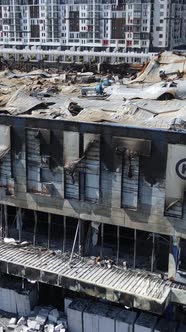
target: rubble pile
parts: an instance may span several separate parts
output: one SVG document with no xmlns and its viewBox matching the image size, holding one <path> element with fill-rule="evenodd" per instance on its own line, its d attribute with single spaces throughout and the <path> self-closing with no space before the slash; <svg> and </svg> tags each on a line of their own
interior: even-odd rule
<svg viewBox="0 0 186 332">
<path fill-rule="evenodd" d="M 22 72 L 24 71 L 28 72 L 32 70 L 38 69 L 49 70 L 54 73 L 57 73 L 62 71 L 69 72 L 84 72 L 91 71 L 95 73 L 99 71 L 105 73 L 112 72 L 116 74 L 130 75 L 137 71 L 137 72 L 141 70 L 143 64 L 131 63 L 125 63 L 127 62 L 119 63 L 110 63 L 106 62 L 98 63 L 96 61 L 82 62 L 72 62 L 66 61 L 68 62 L 62 61 L 59 56 L 55 61 L 44 60 L 44 58 L 41 60 L 34 60 L 29 57 L 21 58 L 17 61 L 12 54 L 8 59 L 3 58 L 3 56 L 0 57 L 0 70 L 8 69 L 11 70 L 18 70 Z"/>
<path fill-rule="evenodd" d="M 67 321 L 66 317 L 64 313 L 59 311 L 55 308 L 51 306 L 43 307 L 38 306 L 34 308 L 34 309 L 30 314 L 29 316 L 21 316 L 20 318 L 12 317 L 8 322 L 7 326 L 3 325 L 4 331 L 19 332 L 67 332 Z M 1 327 L 1 323 L 0 321 L 0 325 Z"/>
<path fill-rule="evenodd" d="M 15 70 L 5 70 L 0 73 L 0 115 L 19 116 L 47 119 L 66 120 L 80 122 L 94 122 L 101 123 L 103 122 L 148 128 L 152 128 L 172 130 L 185 130 L 186 126 L 186 117 L 185 113 L 186 105 L 186 55 L 181 53 L 169 52 L 163 52 L 146 64 L 140 73 L 134 72 L 134 75 L 127 75 L 101 72 L 95 74 L 94 71 L 74 71 L 74 69 L 69 69 L 68 71 L 58 72 L 48 69 L 39 69 L 28 72 L 23 72 Z"/>
</svg>

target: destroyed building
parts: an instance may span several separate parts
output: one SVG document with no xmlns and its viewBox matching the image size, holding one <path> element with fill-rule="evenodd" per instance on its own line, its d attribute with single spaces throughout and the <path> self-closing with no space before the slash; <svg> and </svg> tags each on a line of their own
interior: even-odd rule
<svg viewBox="0 0 186 332">
<path fill-rule="evenodd" d="M 97 52 L 103 50 L 111 52 L 110 57 L 114 51 L 134 52 L 145 52 L 158 51 L 164 49 L 171 49 L 185 45 L 186 36 L 185 25 L 185 19 L 186 5 L 184 0 L 166 0 L 162 1 L 156 0 L 85 0 L 53 0 L 51 3 L 46 0 L 8 0 L 2 0 L 0 4 L 0 43 L 6 48 L 8 44 L 10 48 L 26 49 L 34 46 L 38 49 L 51 49 L 56 50 L 73 49 L 77 51 L 81 51 L 94 49 Z"/>
<path fill-rule="evenodd" d="M 34 282 L 44 283 L 66 289 L 76 293 L 110 301 L 116 304 L 161 315 L 169 304 L 186 306 L 186 222 L 185 209 L 186 153 L 185 116 L 186 95 L 179 86 L 185 85 L 185 55 L 172 54 L 166 52 L 151 61 L 143 72 L 134 80 L 124 80 L 122 84 L 114 83 L 107 88 L 108 98 L 89 98 L 81 97 L 78 85 L 62 83 L 62 75 L 54 75 L 44 72 L 18 73 L 2 72 L 0 87 L 0 216 L 1 235 L 0 248 L 0 272 Z M 154 89 L 154 84 L 160 85 L 157 96 L 147 98 L 149 91 Z M 164 89 L 175 99 L 159 98 L 164 95 Z M 161 71 L 165 72 L 166 79 L 161 80 Z M 75 78 L 82 77 L 82 73 L 78 73 Z M 179 91 L 175 94 L 176 86 Z"/>
</svg>

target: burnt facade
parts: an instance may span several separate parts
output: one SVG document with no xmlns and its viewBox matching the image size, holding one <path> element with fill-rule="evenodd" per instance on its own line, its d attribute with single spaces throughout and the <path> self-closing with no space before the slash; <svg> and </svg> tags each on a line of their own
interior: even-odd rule
<svg viewBox="0 0 186 332">
<path fill-rule="evenodd" d="M 168 148 L 174 141 L 179 145 L 184 144 L 184 134 L 172 132 L 162 132 L 154 130 L 125 128 L 114 125 L 78 124 L 73 122 L 37 119 L 16 118 L 1 116 L 1 124 L 8 125 L 11 144 L 11 150 L 5 154 L 1 160 L 1 186 L 3 186 L 5 166 L 8 164 L 6 177 L 14 184 L 15 193 L 7 196 L 5 188 L 1 190 L 1 196 L 7 203 L 25 208 L 36 208 L 42 211 L 40 203 L 43 199 L 42 195 L 46 195 L 48 212 L 55 212 L 59 214 L 80 217 L 84 215 L 82 219 L 86 219 L 135 228 L 142 228 L 150 232 L 157 231 L 162 234 L 184 236 L 184 201 L 182 201 L 182 214 L 174 215 L 177 219 L 168 216 L 169 209 L 166 205 L 166 173 Z M 182 220 L 182 224 L 175 223 L 178 219 Z M 22 125 L 18 129 L 14 122 Z M 42 188 L 48 184 L 48 191 Z M 35 195 L 33 201 L 29 194 Z M 19 171 L 21 176 L 19 180 Z"/>
<path fill-rule="evenodd" d="M 33 242 L 33 246 L 45 246 L 50 250 L 53 233 L 56 247 L 64 253 L 67 247 L 67 236 L 72 232 L 72 240 L 69 246 L 71 255 L 67 261 L 63 256 L 57 257 L 52 256 L 50 251 L 46 252 L 40 261 L 35 252 L 24 251 L 24 255 L 18 248 L 11 248 L 2 242 L 0 249 L 0 265 L 3 272 L 53 284 L 107 299 L 159 313 L 165 306 L 168 301 L 175 301 L 176 295 L 171 293 L 169 286 L 176 280 L 184 283 L 185 255 L 184 250 L 186 234 L 186 225 L 184 191 L 185 186 L 184 181 L 185 163 L 184 154 L 186 137 L 184 133 L 126 127 L 121 125 L 82 123 L 69 121 L 36 119 L 29 117 L 20 117 L 0 116 L 1 142 L 0 184 L 1 224 L 1 239 L 13 236 L 21 241 L 26 239 Z M 152 293 L 148 293 L 144 303 L 144 288 L 133 291 L 124 284 L 126 270 L 111 272 L 116 274 L 113 279 L 112 292 L 108 293 L 109 286 L 101 274 L 102 283 L 92 279 L 98 274 L 97 266 L 91 267 L 91 279 L 86 279 L 90 267 L 85 259 L 91 255 L 113 257 L 118 265 L 121 258 L 127 262 L 133 270 L 130 278 L 136 283 L 135 268 L 155 272 L 168 274 L 171 280 L 168 284 L 157 275 L 151 282 Z M 76 273 L 68 266 L 73 262 L 76 249 L 81 261 L 75 264 Z M 174 190 L 170 189 L 169 172 L 174 176 Z M 185 289 L 183 285 L 181 303 L 185 304 Z M 137 263 L 139 253 L 145 259 L 144 263 Z M 78 270 L 77 265 L 84 264 L 85 270 Z M 155 290 L 153 282 L 158 285 L 159 293 Z M 180 151 L 174 157 L 174 148 Z M 109 253 L 108 242 L 112 250 L 112 254 Z M 148 274 L 139 276 L 147 279 Z M 108 269 L 103 273 L 110 274 Z M 86 277 L 82 274 L 86 269 Z M 57 227 L 52 233 L 52 227 Z M 180 288 L 175 284 L 174 289 Z M 126 298 L 126 293 L 131 295 Z"/>
</svg>

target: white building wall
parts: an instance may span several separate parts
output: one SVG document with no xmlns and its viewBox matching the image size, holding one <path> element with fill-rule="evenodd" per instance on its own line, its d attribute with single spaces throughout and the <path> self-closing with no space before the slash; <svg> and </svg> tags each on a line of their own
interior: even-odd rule
<svg viewBox="0 0 186 332">
<path fill-rule="evenodd" d="M 65 47 L 81 47 L 81 49 L 93 49 L 97 48 L 105 50 L 109 49 L 112 50 L 119 49 L 130 51 L 139 51 L 148 52 L 151 45 L 156 49 L 164 49 L 181 45 L 186 44 L 186 5 L 179 0 L 176 3 L 171 0 L 156 0 L 144 2 L 141 0 L 134 0 L 123 5 L 123 9 L 115 6 L 119 5 L 117 0 L 111 4 L 95 0 L 88 2 L 71 0 L 55 1 L 39 0 L 39 18 L 30 18 L 30 7 L 27 0 L 22 4 L 21 0 L 7 0 L 8 4 L 5 5 L 3 0 L 0 3 L 2 10 L 2 19 L 0 16 L 0 40 L 3 45 L 11 45 L 32 46 Z M 112 19 L 119 19 L 122 18 L 126 20 L 125 29 L 125 38 L 113 38 Z M 79 25 L 79 31 L 70 31 L 69 15 L 70 11 L 79 11 L 80 24 Z M 39 26 L 39 40 L 35 40 L 31 36 L 31 24 L 35 24 Z M 22 33 L 16 30 L 16 14 L 18 16 L 20 11 L 20 29 Z M 56 15 L 58 15 L 58 26 L 57 31 L 54 22 Z M 13 21 L 13 30 L 7 20 L 10 16 Z"/>
</svg>

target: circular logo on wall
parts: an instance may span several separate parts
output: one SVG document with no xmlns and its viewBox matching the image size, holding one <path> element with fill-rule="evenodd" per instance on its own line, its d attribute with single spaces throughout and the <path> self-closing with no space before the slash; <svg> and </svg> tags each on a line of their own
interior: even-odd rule
<svg viewBox="0 0 186 332">
<path fill-rule="evenodd" d="M 176 170 L 176 174 L 183 180 L 186 180 L 186 158 L 179 160 L 176 165 L 175 170 Z"/>
</svg>

